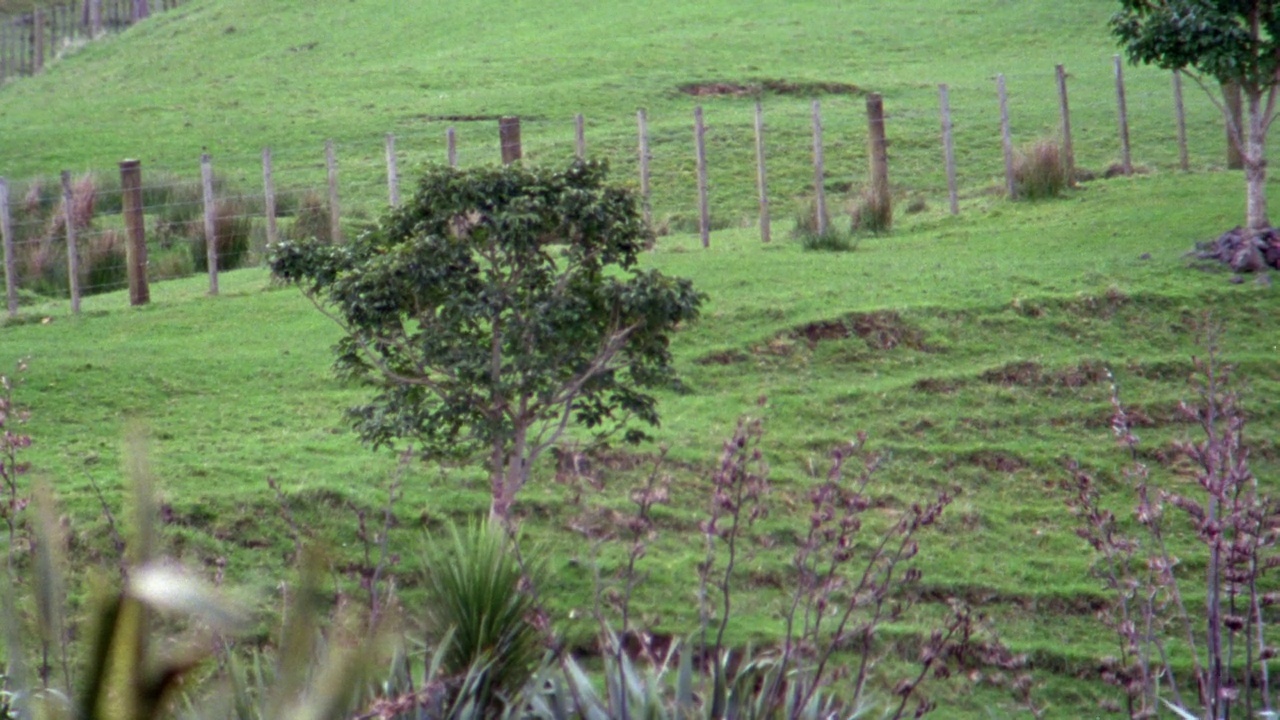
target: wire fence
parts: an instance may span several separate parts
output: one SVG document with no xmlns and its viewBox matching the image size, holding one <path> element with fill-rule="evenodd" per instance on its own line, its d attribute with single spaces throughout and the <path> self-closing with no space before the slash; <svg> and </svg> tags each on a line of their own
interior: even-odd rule
<svg viewBox="0 0 1280 720">
<path fill-rule="evenodd" d="M 17 77 L 40 74 L 48 62 L 58 57 L 68 49 L 108 33 L 120 32 L 160 11 L 166 11 L 177 7 L 181 0 L 79 0 L 78 2 L 56 3 L 17 15 L 0 15 L 0 84 Z"/>
<path fill-rule="evenodd" d="M 579 156 L 606 157 L 617 174 L 632 177 L 655 232 L 697 232 L 708 245 L 713 231 L 728 227 L 758 227 L 764 243 L 770 240 L 771 215 L 831 198 L 830 207 L 881 183 L 898 199 L 940 202 L 953 213 L 966 212 L 972 200 L 1019 194 L 1016 149 L 1049 136 L 1069 177 L 1086 178 L 1085 166 L 1107 175 L 1140 172 L 1144 165 L 1188 169 L 1213 165 L 1226 155 L 1221 116 L 1199 91 L 1176 102 L 1176 82 L 1160 93 L 1148 83 L 1126 97 L 1118 63 L 1115 76 L 1071 78 L 1059 66 L 1056 84 L 1052 74 L 998 76 L 987 86 L 940 87 L 934 107 L 888 105 L 877 118 L 880 96 L 838 91 L 811 100 L 744 87 L 699 88 L 686 117 L 655 117 L 641 110 L 628 122 L 593 123 L 592 118 L 432 117 L 398 133 L 360 140 L 316 142 L 311 151 L 258 151 L 198 157 L 180 171 L 125 162 L 111 171 L 0 183 L 0 220 L 9 313 L 15 316 L 21 304 L 69 297 L 74 312 L 84 295 L 128 289 L 135 305 L 149 301 L 148 283 L 208 273 L 210 293 L 218 292 L 218 273 L 263 263 L 269 246 L 280 239 L 316 237 L 340 244 L 370 224 L 384 209 L 412 195 L 408 181 L 430 163 L 470 166 L 517 159 L 544 164 Z M 882 179 L 874 177 L 876 124 L 888 131 L 880 150 Z"/>
</svg>

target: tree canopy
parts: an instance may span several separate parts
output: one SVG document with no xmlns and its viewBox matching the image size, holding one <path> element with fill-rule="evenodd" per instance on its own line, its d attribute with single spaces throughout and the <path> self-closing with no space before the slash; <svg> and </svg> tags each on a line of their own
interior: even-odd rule
<svg viewBox="0 0 1280 720">
<path fill-rule="evenodd" d="M 1247 226 L 1254 233 L 1269 229 L 1265 189 L 1266 169 L 1266 137 L 1275 116 L 1276 92 L 1280 77 L 1280 0 L 1120 0 L 1121 8 L 1112 19 L 1112 29 L 1130 61 L 1186 73 L 1199 82 L 1223 113 L 1230 138 L 1240 151 L 1247 179 Z M 1247 118 L 1237 118 L 1204 79 L 1212 78 L 1222 86 L 1239 88 L 1247 101 Z"/>
<path fill-rule="evenodd" d="M 296 284 L 347 332 L 336 348 L 338 373 L 373 386 L 371 401 L 348 411 L 359 436 L 376 447 L 409 438 L 431 457 L 487 455 L 495 517 L 508 518 L 513 497 L 528 479 L 532 463 L 573 423 L 602 434 L 623 428 L 628 441 L 644 437 L 631 421 L 655 426 L 659 418 L 652 390 L 676 382 L 668 343 L 678 325 L 696 319 L 703 296 L 686 280 L 639 268 L 639 255 L 652 239 L 630 191 L 607 183 L 604 163 L 576 161 L 563 171 L 514 166 L 463 170 L 436 167 L 422 177 L 414 197 L 348 246 L 332 246 L 316 240 L 280 244 L 273 252 L 271 266 L 277 276 Z"/>
</svg>

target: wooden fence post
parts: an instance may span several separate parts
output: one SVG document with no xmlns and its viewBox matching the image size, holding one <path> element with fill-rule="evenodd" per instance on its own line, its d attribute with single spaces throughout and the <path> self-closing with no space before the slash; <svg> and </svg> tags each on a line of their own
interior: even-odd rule
<svg viewBox="0 0 1280 720">
<path fill-rule="evenodd" d="M 269 247 L 275 245 L 278 241 L 277 206 L 273 175 L 273 160 L 271 148 L 263 148 L 262 155 L 265 210 L 267 226 L 267 239 Z"/>
<path fill-rule="evenodd" d="M 63 210 L 63 220 L 65 225 L 68 269 L 68 274 L 71 308 L 73 314 L 79 314 L 81 310 L 81 293 L 78 248 L 74 214 L 73 210 L 74 198 L 70 175 L 69 171 L 63 170 L 61 174 L 61 179 Z"/>
<path fill-rule="evenodd" d="M 757 168 L 757 180 L 760 218 L 759 222 L 762 242 L 767 243 L 771 242 L 771 221 L 769 209 L 769 200 L 767 188 L 766 159 L 764 136 L 764 127 L 762 103 L 758 100 L 755 104 L 755 132 Z"/>
<path fill-rule="evenodd" d="M 455 168 L 458 166 L 456 143 L 456 132 L 454 127 L 448 127 L 446 131 L 447 155 L 447 162 L 450 167 Z"/>
<path fill-rule="evenodd" d="M 499 129 L 502 161 L 504 165 L 509 165 L 522 159 L 522 148 L 521 141 L 520 118 L 512 116 L 505 116 L 499 119 Z"/>
<path fill-rule="evenodd" d="M 941 128 L 948 188 L 950 211 L 952 215 L 959 215 L 958 193 L 954 147 L 953 128 L 949 98 L 949 87 L 945 84 L 939 84 Z"/>
<path fill-rule="evenodd" d="M 1182 88 L 1181 71 L 1175 70 L 1173 74 L 1173 85 L 1175 113 L 1179 151 L 1180 168 L 1185 172 L 1190 170 L 1187 137 L 1184 101 Z"/>
<path fill-rule="evenodd" d="M 878 93 L 869 93 L 866 100 L 868 118 L 869 148 L 872 197 L 877 214 L 883 213 L 890 223 L 892 218 L 892 194 L 889 182 L 887 144 L 882 96 Z"/>
<path fill-rule="evenodd" d="M 1067 77 L 1064 66 L 1060 64 L 1055 67 L 1060 106 L 1062 141 L 1063 165 L 1068 185 L 1075 186 L 1075 162 L 1068 96 Z"/>
<path fill-rule="evenodd" d="M 133 14 L 132 19 L 134 23 L 147 19 L 150 15 L 150 9 L 148 0 L 133 0 Z"/>
<path fill-rule="evenodd" d="M 102 35 L 103 31 L 103 0 L 86 0 L 89 4 L 89 25 L 90 39 L 95 39 Z"/>
<path fill-rule="evenodd" d="M 119 165 L 121 176 L 122 208 L 129 241 L 126 250 L 128 276 L 130 292 L 130 305 L 137 306 L 149 303 L 149 288 L 147 274 L 147 250 L 145 236 L 145 220 L 142 195 L 142 184 L 141 165 L 138 160 L 124 160 Z"/>
<path fill-rule="evenodd" d="M 41 9 L 36 9 L 33 14 L 32 38 L 33 42 L 32 49 L 33 67 L 32 74 L 38 74 L 43 71 L 45 51 L 45 12 Z"/>
<path fill-rule="evenodd" d="M 326 141 L 326 163 L 328 179 L 328 188 L 330 219 L 331 242 L 336 245 L 342 244 L 342 234 L 340 224 L 340 212 L 338 186 L 338 170 L 334 143 L 332 139 Z"/>
<path fill-rule="evenodd" d="M 586 154 L 585 133 L 585 123 L 583 115 L 580 113 L 575 116 L 575 139 L 576 157 L 579 159 L 585 159 Z"/>
<path fill-rule="evenodd" d="M 813 100 L 811 107 L 811 113 L 814 179 L 815 205 L 817 233 L 822 236 L 827 233 L 829 219 L 827 213 L 825 193 L 825 164 L 820 105 L 819 100 Z"/>
<path fill-rule="evenodd" d="M 646 110 L 642 108 L 637 111 L 638 135 L 638 145 L 640 180 L 640 188 L 643 218 L 647 226 L 652 226 L 652 216 L 650 194 L 650 152 Z"/>
<path fill-rule="evenodd" d="M 1244 142 L 1247 134 L 1243 121 L 1243 100 L 1241 86 L 1236 82 L 1220 84 L 1224 101 L 1224 108 L 1229 115 L 1224 124 L 1226 129 L 1227 147 L 1227 168 L 1235 170 L 1244 169 L 1243 158 L 1240 144 Z M 1233 139 L 1232 124 L 1237 130 L 1240 140 L 1239 145 Z"/>
<path fill-rule="evenodd" d="M 216 215 L 216 203 L 214 193 L 214 178 L 210 154 L 204 153 L 200 159 L 203 197 L 203 211 L 204 231 L 206 243 L 206 258 L 209 277 L 209 295 L 214 296 L 218 295 L 218 245 Z"/>
<path fill-rule="evenodd" d="M 1016 184 L 1014 170 L 1014 162 L 1012 141 L 1008 108 L 1007 92 L 1004 74 L 998 74 L 996 79 L 1000 106 L 1001 122 L 1001 131 L 1005 170 L 1007 195 L 1011 199 L 1016 199 Z"/>
<path fill-rule="evenodd" d="M 1114 62 L 1120 137 L 1121 145 L 1121 161 L 1123 173 L 1130 176 L 1133 171 L 1125 89 L 1123 75 L 1123 63 L 1120 54 L 1113 57 Z"/>
<path fill-rule="evenodd" d="M 386 154 L 389 200 L 391 207 L 396 207 L 400 205 L 400 198 L 398 164 L 395 147 L 395 135 L 388 133 L 386 136 Z"/>
<path fill-rule="evenodd" d="M 0 239 L 3 243 L 3 255 L 8 312 L 10 317 L 16 317 L 18 310 L 18 302 L 15 246 L 10 208 L 9 186 L 6 179 L 0 177 Z"/>
<path fill-rule="evenodd" d="M 695 121 L 695 142 L 699 204 L 699 228 L 702 245 L 705 249 L 710 246 L 710 220 L 708 190 L 708 178 L 705 145 L 705 126 L 702 106 L 696 106 L 694 111 Z"/>
</svg>

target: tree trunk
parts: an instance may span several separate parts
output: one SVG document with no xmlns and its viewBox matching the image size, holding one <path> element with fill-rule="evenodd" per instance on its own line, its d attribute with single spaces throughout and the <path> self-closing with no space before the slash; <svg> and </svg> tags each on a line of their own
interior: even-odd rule
<svg viewBox="0 0 1280 720">
<path fill-rule="evenodd" d="M 1265 113 L 1260 92 L 1250 91 L 1248 95 L 1249 130 L 1243 155 L 1247 185 L 1247 229 L 1255 235 L 1270 228 L 1270 224 L 1267 209 L 1266 184 L 1266 144 Z"/>
<path fill-rule="evenodd" d="M 505 528 L 511 524 L 510 512 L 516 495 L 526 482 L 528 469 L 525 456 L 527 449 L 528 426 L 517 425 L 513 431 L 509 450 L 503 440 L 495 440 L 492 457 L 494 463 L 491 469 L 491 504 L 490 517 L 491 521 L 500 521 Z"/>
</svg>

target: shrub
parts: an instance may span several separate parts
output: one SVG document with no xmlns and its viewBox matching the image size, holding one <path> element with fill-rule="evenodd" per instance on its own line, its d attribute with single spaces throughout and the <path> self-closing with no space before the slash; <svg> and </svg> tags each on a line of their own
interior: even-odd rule
<svg viewBox="0 0 1280 720">
<path fill-rule="evenodd" d="M 1016 197 L 1020 199 L 1033 200 L 1057 197 L 1068 187 L 1069 181 L 1062 158 L 1059 143 L 1051 140 L 1041 140 L 1019 150 L 1015 156 L 1014 167 L 1014 180 Z"/>
<path fill-rule="evenodd" d="M 216 201 L 214 213 L 214 232 L 218 267 L 220 271 L 232 270 L 244 266 L 250 255 L 253 230 L 253 219 L 245 213 L 244 207 L 237 201 L 231 200 Z M 201 220 L 198 231 L 192 234 L 190 245 L 192 264 L 197 272 L 208 272 L 207 244 Z"/>
</svg>

